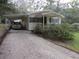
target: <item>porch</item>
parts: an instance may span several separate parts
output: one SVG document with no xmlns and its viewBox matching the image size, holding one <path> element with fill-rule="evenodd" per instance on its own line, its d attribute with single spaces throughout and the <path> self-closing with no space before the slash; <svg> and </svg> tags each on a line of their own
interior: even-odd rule
<svg viewBox="0 0 79 59">
<path fill-rule="evenodd" d="M 28 18 L 30 18 L 27 20 L 29 20 L 28 24 L 29 22 L 28 30 L 32 30 L 39 24 L 40 26 L 41 24 L 44 29 L 44 26 L 48 26 L 52 24 L 61 24 L 62 20 L 64 17 L 64 16 L 55 12 L 47 11 L 42 11 L 38 12 L 30 14 Z"/>
</svg>

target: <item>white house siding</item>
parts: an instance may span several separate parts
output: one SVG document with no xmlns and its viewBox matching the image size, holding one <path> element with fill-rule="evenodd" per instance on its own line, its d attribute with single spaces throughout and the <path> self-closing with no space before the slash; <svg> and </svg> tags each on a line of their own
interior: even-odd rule
<svg viewBox="0 0 79 59">
<path fill-rule="evenodd" d="M 59 18 L 59 24 L 61 24 L 61 18 Z"/>
<path fill-rule="evenodd" d="M 59 17 L 52 17 L 52 19 L 49 18 L 51 17 L 47 17 L 47 26 L 49 26 L 51 24 L 61 24 L 61 18 Z M 42 24 L 43 23 L 35 22 L 30 22 L 31 19 L 29 19 L 28 26 L 28 30 L 34 30 L 35 28 L 38 24 Z M 51 23 L 50 21 L 51 19 Z"/>
<path fill-rule="evenodd" d="M 28 30 L 34 30 L 35 28 L 38 24 L 43 24 L 41 23 L 35 23 L 31 22 L 33 23 L 29 23 Z"/>
</svg>

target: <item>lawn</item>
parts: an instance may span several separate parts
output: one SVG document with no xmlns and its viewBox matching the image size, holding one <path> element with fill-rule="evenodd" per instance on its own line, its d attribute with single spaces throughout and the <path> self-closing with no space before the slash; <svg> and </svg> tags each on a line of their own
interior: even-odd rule
<svg viewBox="0 0 79 59">
<path fill-rule="evenodd" d="M 74 37 L 74 40 L 70 43 L 70 47 L 76 51 L 79 52 L 79 32 L 75 32 L 73 33 Z"/>
</svg>

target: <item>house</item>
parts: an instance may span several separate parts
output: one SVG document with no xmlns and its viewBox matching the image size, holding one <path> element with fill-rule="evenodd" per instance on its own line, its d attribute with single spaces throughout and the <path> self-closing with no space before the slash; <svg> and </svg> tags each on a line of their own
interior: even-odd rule
<svg viewBox="0 0 79 59">
<path fill-rule="evenodd" d="M 61 24 L 61 20 L 65 17 L 64 16 L 58 13 L 51 11 L 38 11 L 40 12 L 36 12 L 28 14 L 14 14 L 8 15 L 4 15 L 5 18 L 11 20 L 11 21 L 17 19 L 21 19 L 24 27 L 28 30 L 34 30 L 34 29 L 37 25 L 38 24 L 42 26 L 44 28 L 46 26 L 48 26 L 52 24 Z"/>
<path fill-rule="evenodd" d="M 47 26 L 51 24 L 61 24 L 61 20 L 65 17 L 64 16 L 58 13 L 51 11 L 38 11 L 40 12 L 31 13 L 28 17 L 28 30 L 33 30 L 37 25 L 38 24 L 42 25 L 44 29 L 44 26 Z"/>
</svg>

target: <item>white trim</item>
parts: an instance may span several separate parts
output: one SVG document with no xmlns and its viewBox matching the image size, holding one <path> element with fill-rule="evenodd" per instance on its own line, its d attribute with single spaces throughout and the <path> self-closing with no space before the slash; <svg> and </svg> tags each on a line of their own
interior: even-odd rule
<svg viewBox="0 0 79 59">
<path fill-rule="evenodd" d="M 43 30 L 44 28 L 44 15 L 43 17 Z"/>
</svg>

